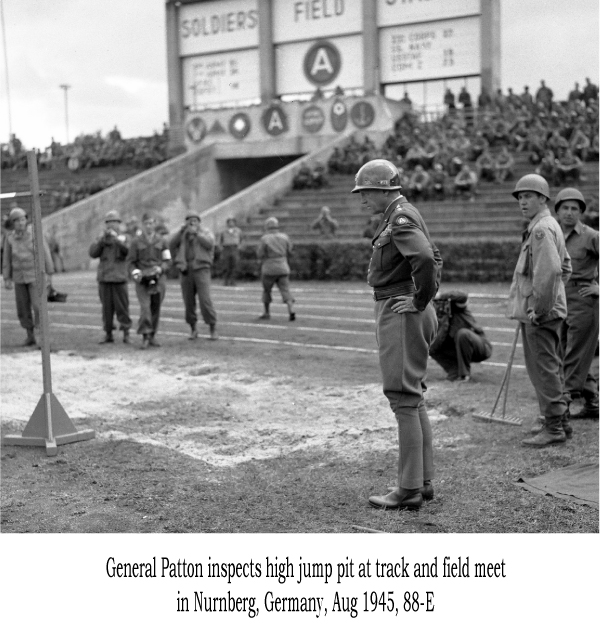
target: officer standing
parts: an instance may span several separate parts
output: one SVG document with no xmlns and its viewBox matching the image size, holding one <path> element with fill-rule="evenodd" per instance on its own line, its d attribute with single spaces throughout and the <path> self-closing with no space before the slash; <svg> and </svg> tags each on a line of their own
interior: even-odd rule
<svg viewBox="0 0 600 632">
<path fill-rule="evenodd" d="M 399 440 L 398 487 L 386 495 L 369 497 L 369 502 L 372 506 L 385 509 L 418 509 L 425 499 L 433 498 L 432 478 L 434 473 L 431 427 L 423 398 L 424 383 L 430 346 L 436 335 L 437 323 L 435 311 L 431 302 L 437 291 L 442 263 L 439 253 L 418 210 L 400 194 L 400 176 L 397 168 L 388 160 L 376 159 L 359 168 L 353 193 L 361 193 L 361 207 L 372 214 L 383 213 L 383 217 L 375 233 L 367 281 L 372 288 L 375 301 L 376 336 L 383 379 L 383 389 L 398 422 Z"/>
<path fill-rule="evenodd" d="M 39 328 L 39 309 L 40 303 L 38 290 L 36 286 L 36 275 L 34 254 L 33 233 L 30 225 L 28 225 L 26 212 L 21 207 L 14 207 L 10 212 L 8 220 L 13 232 L 6 233 L 3 255 L 3 264 L 2 268 L 5 288 L 10 291 L 14 286 L 18 320 L 27 333 L 23 346 L 36 346 L 35 329 Z M 51 254 L 46 241 L 43 237 L 43 252 L 46 276 L 45 285 L 51 285 L 51 276 L 54 272 Z"/>
<path fill-rule="evenodd" d="M 567 315 L 562 332 L 562 348 L 564 355 L 565 390 L 571 400 L 583 396 L 585 404 L 580 412 L 570 415 L 571 419 L 593 418 L 598 419 L 599 412 L 598 383 L 590 370 L 599 336 L 598 287 L 599 233 L 581 222 L 581 218 L 586 209 L 585 199 L 581 192 L 574 188 L 565 188 L 558 193 L 555 202 L 555 211 L 564 234 L 567 250 L 571 258 L 572 274 L 566 284 Z"/>
<path fill-rule="evenodd" d="M 145 213 L 142 219 L 142 227 L 141 234 L 133 238 L 127 258 L 127 266 L 135 283 L 136 293 L 140 306 L 140 314 L 137 333 L 143 335 L 142 349 L 160 346 L 155 337 L 159 325 L 161 306 L 166 293 L 166 283 L 164 274 L 168 269 L 171 261 L 171 257 L 166 238 L 156 233 L 156 221 L 152 213 Z"/>
<path fill-rule="evenodd" d="M 222 249 L 222 257 L 224 264 L 224 286 L 231 286 L 235 285 L 236 273 L 239 260 L 239 250 L 242 238 L 242 230 L 237 226 L 236 221 L 232 216 L 226 220 L 227 229 L 220 234 L 220 245 Z"/>
<path fill-rule="evenodd" d="M 210 340 L 218 340 L 216 328 L 217 316 L 212 301 L 210 292 L 211 276 L 211 269 L 214 257 L 215 240 L 211 231 L 201 226 L 201 217 L 196 211 L 190 211 L 186 216 L 186 224 L 175 234 L 170 243 L 170 248 L 174 262 L 180 273 L 180 281 L 185 310 L 185 319 L 191 329 L 189 340 L 196 340 L 198 335 L 197 328 L 196 295 L 197 295 L 202 317 L 205 323 L 209 325 L 210 333 Z"/>
<path fill-rule="evenodd" d="M 460 291 L 444 292 L 434 300 L 438 322 L 438 333 L 430 348 L 429 355 L 447 372 L 447 378 L 451 381 L 467 382 L 471 380 L 471 362 L 481 362 L 488 359 L 492 353 L 492 346 L 485 335 L 484 331 L 476 322 L 471 312 L 467 306 L 468 294 Z"/>
<path fill-rule="evenodd" d="M 113 343 L 113 321 L 115 313 L 123 334 L 123 342 L 127 345 L 130 341 L 129 333 L 132 323 L 129 313 L 128 278 L 126 259 L 129 249 L 126 235 L 121 232 L 121 219 L 117 210 L 110 210 L 105 217 L 105 231 L 90 245 L 89 254 L 91 258 L 100 258 L 97 273 L 99 295 L 102 307 L 102 317 L 105 336 L 99 344 Z"/>
<path fill-rule="evenodd" d="M 547 205 L 550 195 L 547 180 L 536 174 L 528 174 L 518 181 L 512 195 L 517 199 L 523 216 L 530 221 L 525 231 L 509 294 L 507 317 L 520 321 L 526 369 L 537 395 L 541 413 L 544 419 L 541 430 L 533 437 L 522 442 L 526 446 L 541 447 L 566 441 L 565 429 L 569 432 L 568 406 L 565 400 L 560 347 L 561 330 L 567 311 L 564 283 L 568 280 L 571 272 L 571 261 L 565 245 L 563 233 L 557 221 L 551 215 Z"/>
</svg>

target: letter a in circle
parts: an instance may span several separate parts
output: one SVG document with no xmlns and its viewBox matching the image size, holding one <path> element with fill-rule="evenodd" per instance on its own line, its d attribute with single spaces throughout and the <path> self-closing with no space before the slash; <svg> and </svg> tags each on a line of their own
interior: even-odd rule
<svg viewBox="0 0 600 632">
<path fill-rule="evenodd" d="M 333 74 L 334 70 L 333 65 L 325 48 L 321 48 L 317 50 L 310 73 L 311 72 L 312 77 L 317 76 L 320 72 L 324 72 L 329 74 Z"/>
<path fill-rule="evenodd" d="M 286 114 L 283 108 L 279 106 L 272 106 L 263 111 L 262 119 L 263 127 L 268 134 L 272 136 L 277 136 L 289 130 L 288 119 Z"/>
<path fill-rule="evenodd" d="M 303 65 L 304 74 L 306 78 L 312 85 L 323 86 L 330 84 L 339 75 L 342 64 L 342 59 L 339 49 L 331 42 L 324 39 L 313 44 L 308 50 L 304 58 Z"/>
</svg>

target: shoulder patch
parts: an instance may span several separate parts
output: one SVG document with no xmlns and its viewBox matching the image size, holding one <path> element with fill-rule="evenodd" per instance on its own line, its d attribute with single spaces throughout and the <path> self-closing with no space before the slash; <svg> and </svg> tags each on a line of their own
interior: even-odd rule
<svg viewBox="0 0 600 632">
<path fill-rule="evenodd" d="M 544 238 L 545 234 L 543 230 L 539 229 L 533 232 L 536 239 L 540 240 Z"/>
<path fill-rule="evenodd" d="M 403 225 L 408 223 L 408 220 L 404 217 L 401 216 L 397 218 L 395 223 L 398 225 Z"/>
</svg>

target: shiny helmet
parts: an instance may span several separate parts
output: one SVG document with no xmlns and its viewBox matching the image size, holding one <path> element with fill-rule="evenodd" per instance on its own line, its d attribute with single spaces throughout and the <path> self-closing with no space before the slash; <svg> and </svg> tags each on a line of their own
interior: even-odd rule
<svg viewBox="0 0 600 632">
<path fill-rule="evenodd" d="M 355 177 L 355 186 L 351 193 L 356 193 L 365 190 L 382 190 L 395 191 L 401 189 L 399 169 L 391 162 L 384 159 L 376 159 L 368 162 L 360 168 Z"/>
<path fill-rule="evenodd" d="M 549 199 L 550 197 L 549 185 L 545 178 L 537 174 L 529 174 L 520 178 L 516 184 L 514 191 L 511 193 L 517 200 L 519 192 L 531 191 L 542 195 Z"/>
<path fill-rule="evenodd" d="M 565 201 L 578 201 L 582 214 L 586 209 L 587 207 L 585 199 L 582 193 L 576 188 L 569 187 L 561 190 L 557 195 L 554 204 L 555 211 L 557 212 L 559 208 L 561 203 Z"/>
<path fill-rule="evenodd" d="M 14 207 L 10 212 L 8 218 L 9 222 L 12 222 L 18 219 L 27 217 L 27 214 L 22 208 L 18 207 Z"/>
<path fill-rule="evenodd" d="M 277 228 L 279 227 L 279 223 L 277 218 L 275 217 L 270 217 L 266 219 L 264 224 L 265 230 L 268 230 L 273 228 Z"/>
<path fill-rule="evenodd" d="M 122 221 L 118 211 L 114 210 L 111 210 L 107 212 L 107 213 L 104 220 L 105 222 L 116 221 L 120 222 Z"/>
</svg>

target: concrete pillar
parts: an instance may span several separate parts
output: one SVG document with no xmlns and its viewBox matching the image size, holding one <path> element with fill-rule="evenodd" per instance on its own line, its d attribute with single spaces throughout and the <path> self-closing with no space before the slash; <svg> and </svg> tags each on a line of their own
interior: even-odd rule
<svg viewBox="0 0 600 632">
<path fill-rule="evenodd" d="M 165 7 L 166 13 L 167 72 L 168 84 L 169 119 L 169 152 L 172 156 L 185 150 L 184 127 L 184 112 L 182 66 L 179 54 L 179 2 L 168 2 Z"/>
<path fill-rule="evenodd" d="M 363 70 L 364 76 L 364 84 L 365 94 L 380 94 L 379 47 L 377 23 L 377 3 L 371 0 L 362 0 L 363 20 L 363 58 L 364 66 Z"/>
<path fill-rule="evenodd" d="M 501 52 L 500 29 L 500 0 L 480 0 L 481 4 L 481 80 L 482 90 L 484 87 L 491 97 L 501 86 Z"/>
<path fill-rule="evenodd" d="M 259 51 L 260 81 L 260 96 L 263 103 L 271 101 L 276 95 L 275 76 L 275 54 L 273 45 L 272 26 L 272 0 L 258 0 L 259 24 Z"/>
</svg>

